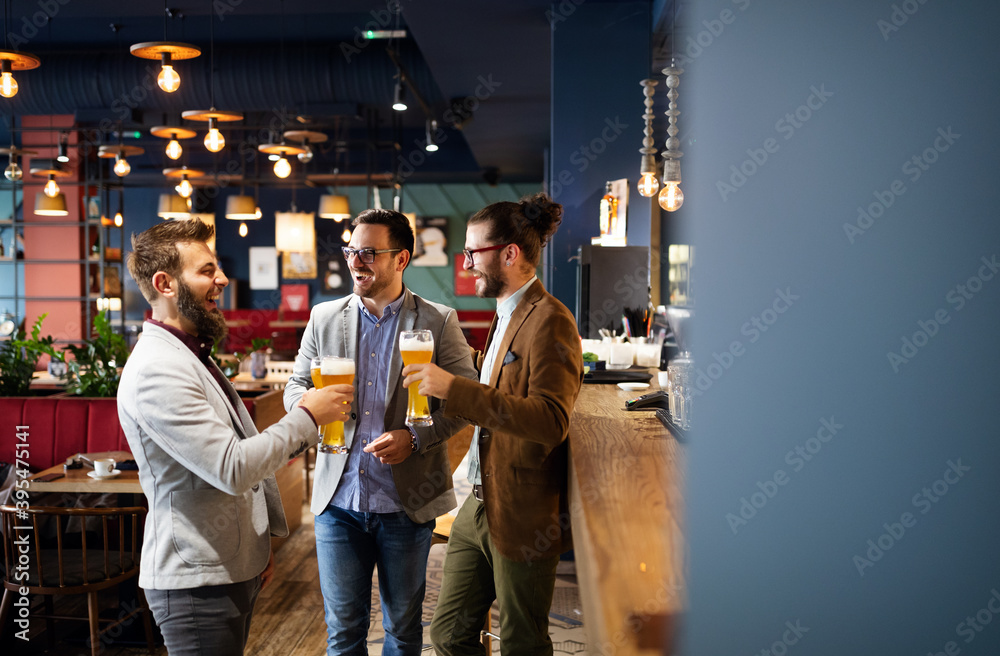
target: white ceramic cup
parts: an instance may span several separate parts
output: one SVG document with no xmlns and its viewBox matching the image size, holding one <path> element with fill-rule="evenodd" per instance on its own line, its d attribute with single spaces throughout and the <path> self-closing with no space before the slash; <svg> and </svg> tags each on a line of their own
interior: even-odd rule
<svg viewBox="0 0 1000 656">
<path fill-rule="evenodd" d="M 103 477 L 112 475 L 115 469 L 116 464 L 114 459 L 99 459 L 94 461 L 94 467 L 95 475 Z"/>
</svg>

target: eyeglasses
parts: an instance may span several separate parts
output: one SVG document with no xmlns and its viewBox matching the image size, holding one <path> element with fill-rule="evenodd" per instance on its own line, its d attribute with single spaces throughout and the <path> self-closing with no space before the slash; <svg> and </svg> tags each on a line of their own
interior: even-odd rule
<svg viewBox="0 0 1000 656">
<path fill-rule="evenodd" d="M 398 252 L 404 249 L 374 249 L 370 248 L 360 249 L 355 249 L 348 247 L 342 247 L 342 251 L 345 259 L 350 260 L 352 256 L 357 256 L 362 263 L 367 264 L 372 264 L 377 254 Z"/>
<path fill-rule="evenodd" d="M 501 244 L 492 246 L 475 249 L 464 249 L 463 251 L 466 261 L 473 262 L 473 255 L 480 252 L 493 251 L 502 249 L 510 245 L 510 243 Z"/>
</svg>

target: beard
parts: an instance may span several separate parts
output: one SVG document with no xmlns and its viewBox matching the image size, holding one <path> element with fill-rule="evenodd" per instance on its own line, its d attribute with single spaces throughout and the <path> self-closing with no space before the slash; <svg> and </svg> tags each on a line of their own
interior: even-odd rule
<svg viewBox="0 0 1000 656">
<path fill-rule="evenodd" d="M 482 284 L 482 291 L 477 284 L 476 295 L 481 298 L 497 298 L 504 290 L 505 284 L 501 272 L 499 261 L 495 261 L 494 263 L 481 270 L 476 270 L 480 275 L 479 279 Z"/>
<path fill-rule="evenodd" d="M 197 329 L 199 337 L 209 338 L 214 342 L 226 336 L 227 330 L 224 316 L 218 308 L 207 311 L 203 305 L 203 299 L 197 299 L 190 287 L 178 278 L 178 309 L 181 315 L 193 323 Z"/>
<path fill-rule="evenodd" d="M 362 288 L 354 281 L 353 291 L 356 295 L 362 298 L 375 298 L 392 283 L 391 278 L 386 275 L 381 275 L 372 278 L 368 285 L 367 289 Z M 365 269 L 358 269 L 351 272 L 358 272 L 367 273 L 375 275 L 374 270 L 366 267 Z"/>
</svg>

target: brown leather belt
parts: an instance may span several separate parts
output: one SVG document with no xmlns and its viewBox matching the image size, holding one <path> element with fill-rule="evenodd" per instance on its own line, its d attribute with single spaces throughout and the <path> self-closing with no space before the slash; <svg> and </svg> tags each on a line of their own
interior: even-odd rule
<svg viewBox="0 0 1000 656">
<path fill-rule="evenodd" d="M 483 495 L 483 486 L 479 484 L 475 484 L 473 487 L 472 494 L 478 501 L 482 502 L 484 498 Z"/>
</svg>

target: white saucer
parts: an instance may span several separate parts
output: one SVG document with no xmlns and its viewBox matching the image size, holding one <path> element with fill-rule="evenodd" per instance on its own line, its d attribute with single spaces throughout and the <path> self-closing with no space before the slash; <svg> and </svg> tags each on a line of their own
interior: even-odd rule
<svg viewBox="0 0 1000 656">
<path fill-rule="evenodd" d="M 98 475 L 95 471 L 91 471 L 87 472 L 88 476 L 97 480 L 101 480 L 106 479 L 113 478 L 121 474 L 121 470 L 114 469 L 110 475 L 104 476 Z"/>
<path fill-rule="evenodd" d="M 635 391 L 642 390 L 646 389 L 650 387 L 650 383 L 626 382 L 621 382 L 616 385 L 621 389 L 627 391 Z"/>
</svg>

